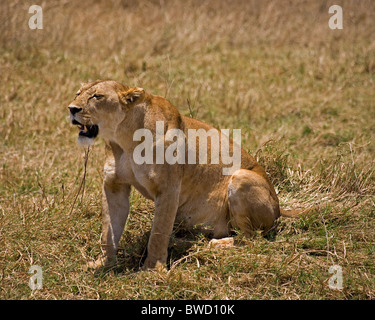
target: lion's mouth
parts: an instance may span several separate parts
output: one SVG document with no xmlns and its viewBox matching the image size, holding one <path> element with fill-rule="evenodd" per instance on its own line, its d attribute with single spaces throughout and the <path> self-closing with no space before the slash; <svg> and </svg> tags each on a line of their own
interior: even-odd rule
<svg viewBox="0 0 375 320">
<path fill-rule="evenodd" d="M 94 138 L 98 135 L 99 131 L 99 127 L 96 125 L 84 125 L 80 123 L 76 120 L 75 119 L 71 122 L 75 125 L 78 125 L 80 130 L 79 132 L 79 136 L 90 138 Z"/>
</svg>

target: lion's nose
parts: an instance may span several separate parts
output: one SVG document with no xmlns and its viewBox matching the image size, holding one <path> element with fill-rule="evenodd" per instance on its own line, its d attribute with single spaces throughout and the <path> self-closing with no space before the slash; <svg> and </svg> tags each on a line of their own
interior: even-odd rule
<svg viewBox="0 0 375 320">
<path fill-rule="evenodd" d="M 69 106 L 70 113 L 73 115 L 74 115 L 82 110 L 82 108 L 78 108 L 74 106 Z"/>
</svg>

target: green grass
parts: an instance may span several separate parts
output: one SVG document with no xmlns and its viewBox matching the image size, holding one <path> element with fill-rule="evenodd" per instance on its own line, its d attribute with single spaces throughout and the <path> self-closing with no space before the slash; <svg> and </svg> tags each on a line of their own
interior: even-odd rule
<svg viewBox="0 0 375 320">
<path fill-rule="evenodd" d="M 345 29 L 333 31 L 327 28 L 329 3 L 325 1 L 306 1 L 290 6 L 279 5 L 278 1 L 236 1 L 230 4 L 225 1 L 182 1 L 177 3 L 140 0 L 135 2 L 121 1 L 91 1 L 79 5 L 68 0 L 66 4 L 44 5 L 44 30 L 31 31 L 27 27 L 27 2 L 12 1 L 0 4 L 1 25 L 0 72 L 2 76 L 0 93 L 0 299 L 375 299 L 375 178 L 374 174 L 375 132 L 375 56 L 372 38 L 374 31 L 374 4 L 370 1 L 342 1 Z M 131 213 L 120 243 L 119 261 L 113 270 L 101 274 L 85 271 L 83 266 L 100 254 L 102 168 L 104 157 L 104 142 L 99 140 L 90 152 L 84 194 L 80 194 L 71 213 L 71 208 L 83 175 L 84 151 L 76 146 L 76 130 L 69 125 L 67 107 L 81 83 L 99 78 L 116 80 L 166 97 L 185 115 L 189 115 L 188 98 L 195 117 L 220 128 L 241 129 L 243 147 L 251 152 L 266 169 L 277 190 L 283 208 L 315 206 L 315 210 L 298 220 L 280 219 L 275 234 L 266 238 L 260 235 L 248 240 L 238 230 L 234 248 L 208 249 L 209 238 L 198 228 L 188 232 L 177 225 L 171 238 L 167 270 L 140 271 L 152 222 L 154 206 L 133 190 L 131 197 Z M 43 289 L 32 292 L 28 286 L 30 265 L 40 265 L 43 271 Z M 339 291 L 328 288 L 331 265 L 340 265 L 343 270 L 343 289 Z"/>
</svg>

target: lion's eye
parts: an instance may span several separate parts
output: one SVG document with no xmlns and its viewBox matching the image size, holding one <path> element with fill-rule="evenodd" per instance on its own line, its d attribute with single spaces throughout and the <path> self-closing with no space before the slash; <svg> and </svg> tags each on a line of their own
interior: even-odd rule
<svg viewBox="0 0 375 320">
<path fill-rule="evenodd" d="M 104 97 L 104 95 L 96 94 L 95 94 L 88 99 L 89 100 L 93 98 L 97 99 L 98 100 Z"/>
</svg>

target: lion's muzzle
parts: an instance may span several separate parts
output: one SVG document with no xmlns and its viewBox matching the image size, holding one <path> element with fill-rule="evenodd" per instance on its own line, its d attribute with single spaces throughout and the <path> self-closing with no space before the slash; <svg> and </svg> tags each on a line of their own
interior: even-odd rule
<svg viewBox="0 0 375 320">
<path fill-rule="evenodd" d="M 75 106 L 69 106 L 70 116 L 71 123 L 74 125 L 78 125 L 80 130 L 79 132 L 78 141 L 80 145 L 83 145 L 92 144 L 92 140 L 97 136 L 99 132 L 99 128 L 98 125 L 85 125 L 80 122 L 76 119 L 76 114 L 83 110 L 82 109 Z M 91 140 L 90 142 L 87 140 Z"/>
</svg>

